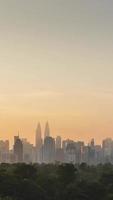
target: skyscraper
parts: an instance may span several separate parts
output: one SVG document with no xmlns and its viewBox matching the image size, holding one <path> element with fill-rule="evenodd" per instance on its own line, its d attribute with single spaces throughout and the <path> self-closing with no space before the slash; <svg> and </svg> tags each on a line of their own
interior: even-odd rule
<svg viewBox="0 0 113 200">
<path fill-rule="evenodd" d="M 56 139 L 56 149 L 61 149 L 61 136 L 57 136 Z"/>
<path fill-rule="evenodd" d="M 36 131 L 36 135 L 35 142 L 36 148 L 38 148 L 39 149 L 42 145 L 42 138 L 41 127 L 40 123 L 38 123 Z"/>
<path fill-rule="evenodd" d="M 34 152 L 35 148 L 32 143 L 31 145 L 27 140 L 26 138 L 22 138 L 23 148 L 23 161 L 26 163 L 31 163 L 37 160 L 34 159 L 36 159 L 35 156 Z"/>
<path fill-rule="evenodd" d="M 4 162 L 4 163 L 9 161 L 9 142 L 7 139 L 6 141 L 0 140 L 0 162 Z"/>
<path fill-rule="evenodd" d="M 43 154 L 43 162 L 46 163 L 54 163 L 55 161 L 55 142 L 54 138 L 50 137 L 45 137 L 44 141 Z"/>
<path fill-rule="evenodd" d="M 49 123 L 47 122 L 45 127 L 44 138 L 49 137 L 50 136 L 50 132 Z"/>
<path fill-rule="evenodd" d="M 89 156 L 88 154 L 89 158 L 89 163 L 90 165 L 94 165 L 95 163 L 95 143 L 94 139 L 92 139 L 89 145 Z"/>
<path fill-rule="evenodd" d="M 112 160 L 113 154 L 113 140 L 110 138 L 105 138 L 107 139 L 103 140 L 102 146 L 103 150 L 103 162 L 106 163 L 108 162 L 113 163 L 112 161 L 113 159 Z"/>
<path fill-rule="evenodd" d="M 42 138 L 41 127 L 40 123 L 38 123 L 36 131 L 35 145 L 36 151 L 36 162 L 40 163 L 42 160 Z"/>
<path fill-rule="evenodd" d="M 23 145 L 21 139 L 20 140 L 19 136 L 15 136 L 17 137 L 14 137 L 14 150 L 15 162 L 23 162 Z"/>
</svg>

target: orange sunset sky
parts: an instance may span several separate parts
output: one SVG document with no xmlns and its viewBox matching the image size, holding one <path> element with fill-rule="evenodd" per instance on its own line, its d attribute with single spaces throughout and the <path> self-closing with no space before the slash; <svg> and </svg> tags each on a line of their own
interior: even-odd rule
<svg viewBox="0 0 113 200">
<path fill-rule="evenodd" d="M 104 137 L 113 137 L 113 1 L 99 0 L 27 0 L 12 0 L 8 1 L 0 0 L 0 139 L 9 139 L 13 143 L 13 136 L 20 132 L 20 137 L 27 137 L 29 141 L 34 142 L 35 130 L 39 120 L 41 123 L 43 132 L 46 121 L 49 121 L 52 136 L 60 135 L 64 138 L 71 138 L 75 140 L 83 140 L 88 143 L 93 136 L 98 144 Z"/>
</svg>

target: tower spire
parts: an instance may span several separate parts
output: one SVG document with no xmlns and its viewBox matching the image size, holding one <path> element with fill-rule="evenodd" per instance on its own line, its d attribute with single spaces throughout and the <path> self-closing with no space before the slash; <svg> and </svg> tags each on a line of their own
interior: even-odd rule
<svg viewBox="0 0 113 200">
<path fill-rule="evenodd" d="M 36 130 L 36 133 L 35 144 L 37 148 L 41 148 L 40 147 L 42 144 L 42 135 L 41 126 L 40 122 L 38 122 Z"/>
<path fill-rule="evenodd" d="M 47 120 L 45 128 L 44 137 L 45 138 L 50 136 L 50 130 L 48 121 Z"/>
</svg>

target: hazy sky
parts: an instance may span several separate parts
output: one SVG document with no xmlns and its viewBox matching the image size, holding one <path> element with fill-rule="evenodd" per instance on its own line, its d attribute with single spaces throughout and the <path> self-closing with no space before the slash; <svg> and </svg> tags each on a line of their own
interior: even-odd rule
<svg viewBox="0 0 113 200">
<path fill-rule="evenodd" d="M 113 137 L 113 0 L 9 0 L 0 0 L 0 138 L 11 138 L 13 141 L 13 135 L 17 134 L 19 129 L 22 137 L 26 137 L 33 142 L 35 129 L 38 121 L 42 122 L 42 126 L 44 130 L 44 123 L 48 120 L 50 124 L 52 135 L 55 136 L 60 134 L 64 138 L 70 137 L 76 140 L 77 139 L 88 141 L 94 136 L 99 143 L 102 138 L 110 136 Z"/>
</svg>

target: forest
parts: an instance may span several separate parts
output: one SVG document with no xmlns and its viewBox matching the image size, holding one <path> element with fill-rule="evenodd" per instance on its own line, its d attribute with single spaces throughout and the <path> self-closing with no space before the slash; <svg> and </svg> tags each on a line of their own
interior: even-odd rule
<svg viewBox="0 0 113 200">
<path fill-rule="evenodd" d="M 42 165 L 34 164 L 26 164 L 23 163 L 19 164 L 0 164 L 0 200 L 113 200 L 113 165 L 109 164 L 94 166 L 89 166 L 84 163 L 80 165 L 66 164 L 58 164 L 60 163 L 52 164 L 40 164 Z"/>
</svg>

